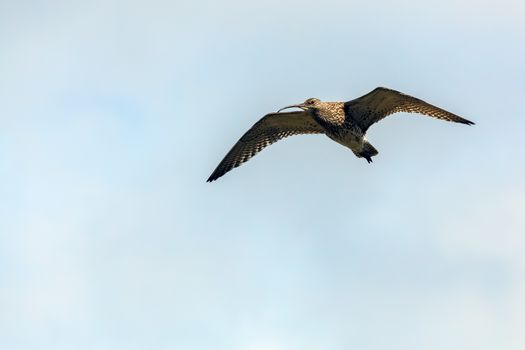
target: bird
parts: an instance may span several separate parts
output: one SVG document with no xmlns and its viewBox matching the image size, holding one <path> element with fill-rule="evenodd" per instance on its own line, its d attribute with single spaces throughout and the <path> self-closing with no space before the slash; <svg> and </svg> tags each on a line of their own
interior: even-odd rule
<svg viewBox="0 0 525 350">
<path fill-rule="evenodd" d="M 364 158 L 368 163 L 372 163 L 372 158 L 378 154 L 377 150 L 366 138 L 366 134 L 370 126 L 395 113 L 401 112 L 416 113 L 447 121 L 471 125 L 475 123 L 417 98 L 389 88 L 379 87 L 366 94 L 347 102 L 324 102 L 317 98 L 308 98 L 304 103 L 287 106 L 274 113 L 267 114 L 254 124 L 238 141 L 219 164 L 206 181 L 211 182 L 216 180 L 234 168 L 239 166 L 247 161 L 266 147 L 282 139 L 293 135 L 308 134 L 324 134 L 331 139 L 348 148 L 359 158 Z M 281 112 L 291 108 L 297 108 L 301 111 Z"/>
</svg>

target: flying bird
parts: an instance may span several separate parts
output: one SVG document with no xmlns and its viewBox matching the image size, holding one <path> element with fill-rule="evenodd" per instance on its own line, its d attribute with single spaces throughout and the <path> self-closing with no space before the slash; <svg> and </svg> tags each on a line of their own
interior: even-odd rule
<svg viewBox="0 0 525 350">
<path fill-rule="evenodd" d="M 267 114 L 251 127 L 240 139 L 227 154 L 208 179 L 207 182 L 214 181 L 232 169 L 241 165 L 263 149 L 279 140 L 293 135 L 306 134 L 325 134 L 331 139 L 351 149 L 358 158 L 365 158 L 369 164 L 378 152 L 368 141 L 365 136 L 370 126 L 388 116 L 398 112 L 418 113 L 442 120 L 470 125 L 475 123 L 419 99 L 388 88 L 379 87 L 368 93 L 358 98 L 347 102 L 324 102 L 316 98 L 309 98 L 303 103 L 285 107 L 274 113 Z M 280 112 L 289 108 L 298 108 L 302 111 L 286 112 Z"/>
</svg>

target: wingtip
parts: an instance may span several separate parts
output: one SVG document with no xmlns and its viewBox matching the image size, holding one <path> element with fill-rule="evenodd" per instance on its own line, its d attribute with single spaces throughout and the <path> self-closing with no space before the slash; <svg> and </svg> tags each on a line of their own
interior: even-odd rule
<svg viewBox="0 0 525 350">
<path fill-rule="evenodd" d="M 217 174 L 215 171 L 214 173 L 212 173 L 206 181 L 207 183 L 211 183 L 211 182 L 215 181 L 223 175 L 225 174 L 219 174 L 221 173 Z"/>
</svg>

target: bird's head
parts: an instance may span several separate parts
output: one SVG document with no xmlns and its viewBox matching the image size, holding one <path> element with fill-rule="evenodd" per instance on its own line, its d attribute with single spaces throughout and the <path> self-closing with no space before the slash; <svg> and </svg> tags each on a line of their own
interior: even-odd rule
<svg viewBox="0 0 525 350">
<path fill-rule="evenodd" d="M 309 98 L 304 102 L 300 104 L 293 105 L 287 106 L 278 110 L 278 112 L 290 108 L 299 108 L 303 110 L 314 109 L 319 108 L 323 102 L 316 98 Z"/>
</svg>

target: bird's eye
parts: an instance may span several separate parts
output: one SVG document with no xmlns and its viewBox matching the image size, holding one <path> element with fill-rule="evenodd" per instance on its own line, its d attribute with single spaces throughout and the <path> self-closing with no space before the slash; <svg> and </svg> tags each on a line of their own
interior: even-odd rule
<svg viewBox="0 0 525 350">
<path fill-rule="evenodd" d="M 309 99 L 307 102 L 307 104 L 311 104 L 310 105 L 314 104 L 315 101 L 313 99 Z"/>
</svg>

